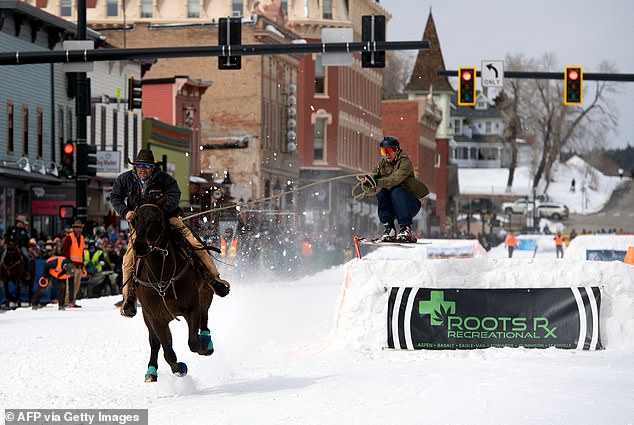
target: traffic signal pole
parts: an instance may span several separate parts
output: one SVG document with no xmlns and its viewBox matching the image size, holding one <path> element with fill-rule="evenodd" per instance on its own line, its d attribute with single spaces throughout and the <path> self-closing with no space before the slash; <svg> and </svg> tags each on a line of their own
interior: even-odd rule
<svg viewBox="0 0 634 425">
<path fill-rule="evenodd" d="M 117 48 L 86 50 L 70 50 L 11 52 L 0 53 L 0 65 L 21 65 L 43 63 L 68 63 L 125 60 L 148 58 L 175 58 L 198 57 L 237 56 L 250 56 L 284 54 L 335 53 L 370 52 L 377 52 L 390 50 L 417 50 L 429 48 L 429 43 L 426 39 L 419 41 L 391 41 L 359 42 L 309 43 L 298 43 L 269 45 L 257 44 L 241 45 L 169 47 L 141 48 Z"/>
<path fill-rule="evenodd" d="M 75 101 L 76 111 L 76 148 L 77 155 L 76 162 L 85 164 L 88 158 L 80 158 L 80 152 L 86 152 L 84 147 L 87 143 L 87 117 L 89 114 L 90 92 L 89 81 L 86 72 L 77 72 L 76 77 L 77 88 Z M 87 210 L 87 187 L 88 177 L 86 174 L 86 167 L 76 167 L 76 219 L 85 223 L 88 217 Z M 76 40 L 85 40 L 87 31 L 86 8 L 86 0 L 78 0 L 77 4 L 78 18 Z"/>
</svg>

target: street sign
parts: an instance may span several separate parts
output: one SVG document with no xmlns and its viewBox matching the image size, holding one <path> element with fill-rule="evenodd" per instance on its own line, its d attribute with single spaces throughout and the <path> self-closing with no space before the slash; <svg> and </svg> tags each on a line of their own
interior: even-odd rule
<svg viewBox="0 0 634 425">
<path fill-rule="evenodd" d="M 353 28 L 322 28 L 321 35 L 322 43 L 349 42 L 353 42 Z M 353 62 L 353 58 L 352 53 L 341 52 L 337 53 L 323 53 L 321 61 L 323 66 L 351 66 Z"/>
<path fill-rule="evenodd" d="M 504 71 L 504 60 L 483 60 L 482 63 L 480 75 L 481 77 L 481 83 L 482 87 L 503 87 Z"/>
</svg>

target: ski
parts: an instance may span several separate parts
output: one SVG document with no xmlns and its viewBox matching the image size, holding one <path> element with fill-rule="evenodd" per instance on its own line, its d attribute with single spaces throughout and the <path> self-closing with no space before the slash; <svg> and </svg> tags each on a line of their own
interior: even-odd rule
<svg viewBox="0 0 634 425">
<path fill-rule="evenodd" d="M 432 242 L 421 242 L 414 240 L 409 242 L 393 241 L 394 242 L 381 241 L 380 238 L 369 239 L 362 237 L 354 236 L 354 244 L 356 252 L 356 257 L 361 259 L 361 254 L 359 249 L 359 245 L 363 244 L 363 245 L 386 246 L 396 246 L 409 248 L 413 248 L 419 245 L 428 245 Z"/>
</svg>

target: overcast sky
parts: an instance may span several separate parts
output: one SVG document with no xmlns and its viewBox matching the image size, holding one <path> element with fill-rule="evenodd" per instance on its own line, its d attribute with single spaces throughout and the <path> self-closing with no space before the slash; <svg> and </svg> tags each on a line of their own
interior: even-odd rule
<svg viewBox="0 0 634 425">
<path fill-rule="evenodd" d="M 464 0 L 380 0 L 380 4 L 392 14 L 392 19 L 388 24 L 387 41 L 421 40 L 431 6 L 446 68 L 454 71 L 460 66 L 475 66 L 480 69 L 482 60 L 503 60 L 507 54 L 522 54 L 528 58 L 537 58 L 546 53 L 556 53 L 560 69 L 545 69 L 544 72 L 562 71 L 565 65 L 581 65 L 586 73 L 598 72 L 598 66 L 603 60 L 615 64 L 618 73 L 634 74 L 634 0 L 533 0 L 529 1 L 495 0 L 468 1 Z M 634 82 L 621 84 L 621 94 L 614 99 L 620 113 L 618 130 L 611 138 L 610 147 L 625 147 L 629 144 L 634 146 Z"/>
</svg>

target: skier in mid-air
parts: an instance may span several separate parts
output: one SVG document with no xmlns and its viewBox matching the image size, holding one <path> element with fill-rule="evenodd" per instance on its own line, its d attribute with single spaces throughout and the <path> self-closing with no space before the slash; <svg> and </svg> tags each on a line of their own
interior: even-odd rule
<svg viewBox="0 0 634 425">
<path fill-rule="evenodd" d="M 385 229 L 381 237 L 382 242 L 417 242 L 411 227 L 414 218 L 421 208 L 420 200 L 429 193 L 427 186 L 415 177 L 413 165 L 408 155 L 400 148 L 400 144 L 397 138 L 392 136 L 385 136 L 379 143 L 382 158 L 375 167 L 372 174 L 365 177 L 363 184 L 369 188 L 375 188 L 378 204 L 378 216 Z M 393 219 L 396 219 L 400 227 L 397 233 Z"/>
</svg>

